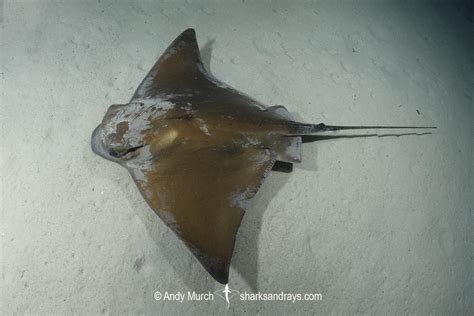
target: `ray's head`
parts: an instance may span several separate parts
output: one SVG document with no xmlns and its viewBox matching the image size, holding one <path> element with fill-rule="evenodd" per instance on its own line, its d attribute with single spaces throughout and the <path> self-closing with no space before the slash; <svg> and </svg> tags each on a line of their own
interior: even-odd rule
<svg viewBox="0 0 474 316">
<path fill-rule="evenodd" d="M 126 161 L 136 156 L 139 150 L 146 145 L 144 141 L 144 135 L 150 128 L 149 115 L 147 115 L 148 110 L 143 103 L 131 103 L 129 104 L 114 104 L 109 107 L 100 125 L 97 126 L 92 135 L 91 140 L 91 146 L 93 151 L 104 158 L 113 161 L 121 163 Z"/>
</svg>

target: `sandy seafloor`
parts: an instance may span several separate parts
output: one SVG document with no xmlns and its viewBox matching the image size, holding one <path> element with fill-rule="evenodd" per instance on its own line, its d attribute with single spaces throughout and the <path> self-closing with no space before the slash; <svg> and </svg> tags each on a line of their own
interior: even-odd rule
<svg viewBox="0 0 474 316">
<path fill-rule="evenodd" d="M 154 292 L 212 292 L 224 288 L 208 275 L 193 256 L 147 206 L 125 169 L 91 153 L 89 137 L 110 104 L 127 102 L 143 77 L 167 45 L 185 28 L 195 27 L 205 64 L 216 77 L 267 105 L 284 104 L 300 121 L 333 124 L 437 125 L 438 129 L 432 135 L 335 139 L 303 144 L 303 163 L 295 166 L 292 174 L 272 172 L 250 205 L 239 232 L 230 274 L 230 287 L 241 292 L 282 293 L 322 293 L 322 302 L 289 302 L 243 301 L 231 297 L 229 313 L 274 314 L 473 314 L 473 278 L 473 79 L 472 12 L 466 4 L 361 1 L 357 4 L 346 2 L 237 2 L 199 1 L 161 3 L 149 1 L 6 1 L 2 3 L 1 70 L 1 306 L 2 313 L 115 314 L 129 313 L 160 314 L 223 314 L 227 310 L 223 300 L 192 302 L 154 301 Z"/>
</svg>

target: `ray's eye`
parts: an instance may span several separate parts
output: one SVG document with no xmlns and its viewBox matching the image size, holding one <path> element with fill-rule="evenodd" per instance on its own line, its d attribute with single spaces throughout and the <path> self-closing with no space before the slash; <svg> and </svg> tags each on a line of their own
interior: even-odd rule
<svg viewBox="0 0 474 316">
<path fill-rule="evenodd" d="M 127 155 L 137 151 L 139 149 L 145 146 L 143 145 L 139 145 L 141 146 L 138 146 L 126 149 L 120 150 L 122 149 L 111 149 L 110 148 L 109 153 L 112 157 L 119 158 L 126 157 Z"/>
</svg>

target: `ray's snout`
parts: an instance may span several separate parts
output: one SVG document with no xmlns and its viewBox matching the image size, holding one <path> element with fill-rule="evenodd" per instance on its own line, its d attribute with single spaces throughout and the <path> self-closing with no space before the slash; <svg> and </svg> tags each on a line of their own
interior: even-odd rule
<svg viewBox="0 0 474 316">
<path fill-rule="evenodd" d="M 106 137 L 105 144 L 103 138 L 104 140 L 103 133 L 104 133 L 102 124 L 95 128 L 91 136 L 91 147 L 93 152 L 102 157 L 108 160 L 116 162 L 121 163 L 135 156 L 136 152 L 145 145 L 138 143 L 134 146 L 125 146 L 122 144 L 112 146 L 106 141 L 110 139 Z"/>
<path fill-rule="evenodd" d="M 91 148 L 93 152 L 99 155 L 100 155 L 101 147 L 101 142 L 98 135 L 99 135 L 101 126 L 99 124 L 94 130 L 91 136 Z"/>
<path fill-rule="evenodd" d="M 109 160 L 114 160 L 116 159 L 112 156 L 110 154 L 105 147 L 101 139 L 100 138 L 101 129 L 101 125 L 98 125 L 94 130 L 91 136 L 91 147 L 93 152 L 102 157 Z"/>
</svg>

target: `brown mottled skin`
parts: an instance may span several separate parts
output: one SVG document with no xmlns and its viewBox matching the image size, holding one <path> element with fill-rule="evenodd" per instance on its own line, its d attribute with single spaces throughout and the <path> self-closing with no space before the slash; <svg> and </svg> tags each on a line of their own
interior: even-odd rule
<svg viewBox="0 0 474 316">
<path fill-rule="evenodd" d="M 330 130 L 362 128 L 305 124 L 294 122 L 286 109 L 280 106 L 267 108 L 247 96 L 221 83 L 207 73 L 201 61 L 194 30 L 188 29 L 175 39 L 152 68 L 138 88 L 129 104 L 111 106 L 92 136 L 92 149 L 100 156 L 121 164 L 128 169 L 143 196 L 151 207 L 188 247 L 206 269 L 217 281 L 226 285 L 237 231 L 245 210 L 245 202 L 254 196 L 266 175 L 276 161 L 300 162 L 300 151 L 301 135 Z M 144 122 L 141 126 L 139 120 Z"/>
<path fill-rule="evenodd" d="M 152 84 L 146 87 L 145 80 L 132 98 L 131 103 L 145 96 L 149 99 L 160 98 L 176 105 L 158 118 L 150 115 L 150 128 L 143 132 L 140 146 L 149 146 L 154 166 L 145 172 L 146 181 L 131 175 L 150 206 L 181 238 L 212 276 L 221 283 L 227 283 L 229 270 L 236 234 L 244 213 L 244 202 L 256 193 L 265 175 L 271 168 L 276 159 L 275 150 L 285 150 L 288 143 L 285 138 L 289 129 L 285 119 L 270 111 L 266 111 L 262 105 L 229 87 L 223 86 L 204 71 L 193 30 L 186 30 L 172 43 L 147 76 L 152 79 Z M 117 124 L 116 132 L 108 136 L 110 141 L 120 141 L 128 129 L 128 122 L 122 121 Z M 94 148 L 96 152 L 129 168 L 126 163 L 140 153 L 141 148 L 125 155 L 126 160 L 122 161 Z M 114 117 L 115 112 L 126 105 L 113 105 L 103 120 Z M 128 151 L 126 147 L 114 149 L 115 156 Z M 201 129 L 204 121 L 206 132 Z M 108 148 L 107 144 L 102 144 L 103 148 Z M 95 135 L 101 131 L 99 126 Z"/>
</svg>

